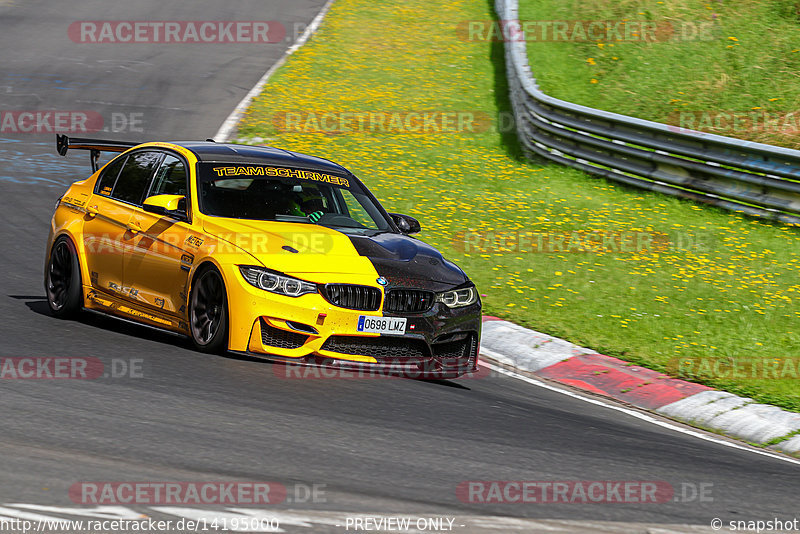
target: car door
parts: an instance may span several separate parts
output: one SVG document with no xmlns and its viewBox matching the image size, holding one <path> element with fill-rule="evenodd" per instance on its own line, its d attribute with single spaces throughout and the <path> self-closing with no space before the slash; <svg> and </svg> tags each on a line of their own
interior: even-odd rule
<svg viewBox="0 0 800 534">
<path fill-rule="evenodd" d="M 165 194 L 185 196 L 187 200 L 181 203 L 184 220 L 150 213 L 141 208 L 136 208 L 130 224 L 139 230 L 126 254 L 124 261 L 125 284 L 135 289 L 138 303 L 147 305 L 169 314 L 181 316 L 185 313 L 186 293 L 189 272 L 194 261 L 194 255 L 187 243 L 187 238 L 191 235 L 188 208 L 188 170 L 186 162 L 176 155 L 166 154 L 159 166 L 146 197 Z"/>
<path fill-rule="evenodd" d="M 106 166 L 98 179 L 94 193 L 86 205 L 86 214 L 84 218 L 83 233 L 84 256 L 90 276 L 90 284 L 95 290 L 117 293 L 113 288 L 122 285 L 123 251 L 123 236 L 127 229 L 127 224 L 132 214 L 126 206 L 111 199 L 111 193 L 122 168 L 127 160 L 127 156 L 121 156 Z"/>
<path fill-rule="evenodd" d="M 119 157 L 104 169 L 96 184 L 95 192 L 88 203 L 83 232 L 85 256 L 90 276 L 90 283 L 93 288 L 118 296 L 129 297 L 131 289 L 124 284 L 124 259 L 125 251 L 136 231 L 131 229 L 130 224 L 136 205 L 140 203 L 153 171 L 163 155 L 152 151 L 142 151 Z"/>
</svg>

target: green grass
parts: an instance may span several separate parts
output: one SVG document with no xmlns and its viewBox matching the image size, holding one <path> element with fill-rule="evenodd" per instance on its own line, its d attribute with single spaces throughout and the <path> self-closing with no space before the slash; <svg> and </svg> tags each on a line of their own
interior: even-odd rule
<svg viewBox="0 0 800 534">
<path fill-rule="evenodd" d="M 635 37 L 597 42 L 560 41 L 540 42 L 528 39 L 527 48 L 531 67 L 543 91 L 557 98 L 627 115 L 677 125 L 679 112 L 703 112 L 712 117 L 724 112 L 736 111 L 748 116 L 762 117 L 765 112 L 775 117 L 793 112 L 790 119 L 765 129 L 752 127 L 747 118 L 736 128 L 701 128 L 713 133 L 800 149 L 797 125 L 800 119 L 800 37 L 800 4 L 795 0 L 744 0 L 735 2 L 683 0 L 632 0 L 620 1 L 598 0 L 520 0 L 520 19 L 534 21 L 629 21 L 632 25 L 647 22 L 658 28 L 674 28 L 673 32 L 652 32 L 656 42 L 643 42 Z M 692 31 L 701 27 L 704 33 L 698 39 Z"/>
<path fill-rule="evenodd" d="M 800 260 L 800 239 L 796 230 L 658 195 L 627 188 L 564 167 L 535 165 L 520 159 L 516 138 L 493 127 L 483 131 L 427 134 L 367 131 L 328 133 L 282 131 L 276 118 L 287 112 L 415 111 L 438 110 L 483 112 L 493 118 L 509 109 L 501 43 L 473 42 L 457 38 L 459 22 L 493 19 L 489 3 L 469 0 L 451 2 L 336 0 L 319 33 L 280 69 L 251 107 L 240 127 L 239 138 L 328 157 L 352 169 L 390 210 L 417 216 L 423 226 L 422 239 L 438 247 L 467 271 L 483 295 L 485 312 L 657 370 L 672 369 L 676 358 L 708 358 L 715 360 L 786 357 L 800 352 L 800 314 L 792 303 L 800 291 L 797 267 Z M 560 251 L 533 253 L 495 249 L 486 242 L 483 250 L 464 252 L 463 232 L 506 234 L 510 232 L 569 233 L 577 230 L 616 233 L 628 231 L 655 232 L 669 236 L 669 245 L 645 253 Z M 796 380 L 727 380 L 699 376 L 698 381 L 800 411 L 800 395 Z"/>
</svg>

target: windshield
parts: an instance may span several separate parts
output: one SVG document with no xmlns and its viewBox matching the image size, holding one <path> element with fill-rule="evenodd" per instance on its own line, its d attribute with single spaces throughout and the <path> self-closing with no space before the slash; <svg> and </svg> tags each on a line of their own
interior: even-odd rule
<svg viewBox="0 0 800 534">
<path fill-rule="evenodd" d="M 300 169 L 295 169 L 257 165 L 236 165 L 213 163 L 204 163 L 199 165 L 199 199 L 201 212 L 207 215 L 232 218 L 273 221 L 313 223 L 353 232 L 386 231 L 390 229 L 390 225 L 373 201 L 354 180 L 344 177 Z"/>
</svg>

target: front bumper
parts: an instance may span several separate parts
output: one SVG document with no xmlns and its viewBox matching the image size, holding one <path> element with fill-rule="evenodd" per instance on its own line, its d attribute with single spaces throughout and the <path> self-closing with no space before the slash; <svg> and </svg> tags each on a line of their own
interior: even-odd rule
<svg viewBox="0 0 800 534">
<path fill-rule="evenodd" d="M 429 311 L 422 313 L 384 313 L 380 311 L 360 311 L 333 306 L 319 294 L 310 294 L 295 298 L 277 295 L 237 284 L 240 295 L 231 295 L 231 336 L 229 347 L 231 351 L 298 365 L 319 366 L 337 369 L 418 378 L 452 378 L 477 370 L 481 323 L 481 302 L 470 306 L 452 309 L 436 302 Z M 380 317 L 403 317 L 407 319 L 406 334 L 402 336 L 363 333 L 356 330 L 360 315 Z"/>
</svg>

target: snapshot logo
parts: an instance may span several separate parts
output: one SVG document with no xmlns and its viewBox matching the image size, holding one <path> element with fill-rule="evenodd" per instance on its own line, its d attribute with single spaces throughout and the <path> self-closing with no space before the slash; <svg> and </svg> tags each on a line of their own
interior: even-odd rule
<svg viewBox="0 0 800 534">
<path fill-rule="evenodd" d="M 7 357 L 0 359 L 0 379 L 12 380 L 23 379 L 31 380 L 52 379 L 65 379 L 92 380 L 102 378 L 140 378 L 144 377 L 143 364 L 144 360 L 135 358 L 129 359 L 113 358 L 108 366 L 102 360 L 92 357 Z"/>
<path fill-rule="evenodd" d="M 272 120 L 276 130 L 283 133 L 336 135 L 366 133 L 403 134 L 434 134 L 479 133 L 488 131 L 492 124 L 492 119 L 489 113 L 480 111 L 428 110 L 416 111 L 282 111 L 274 114 Z"/>
<path fill-rule="evenodd" d="M 724 528 L 728 531 L 753 532 L 757 533 L 766 532 L 800 532 L 800 522 L 799 518 L 785 519 L 774 517 L 767 520 L 731 520 L 725 523 L 719 518 L 713 518 L 710 523 L 711 527 L 714 531 L 718 531 Z"/>
<path fill-rule="evenodd" d="M 647 43 L 689 41 L 708 41 L 717 38 L 717 25 L 711 21 L 669 21 L 603 20 L 503 20 L 499 21 L 481 20 L 461 21 L 457 26 L 456 32 L 459 39 L 467 42 L 484 41 L 500 42 L 511 41 L 544 42 L 632 42 Z"/>
<path fill-rule="evenodd" d="M 800 379 L 800 357 L 748 358 L 739 358 L 682 357 L 671 359 L 667 364 L 667 372 L 681 378 L 698 379 L 735 379 L 739 380 L 756 379 L 768 380 L 777 379 Z"/>
<path fill-rule="evenodd" d="M 286 36 L 286 27 L 278 21 L 122 21 L 77 21 L 70 24 L 66 33 L 74 43 L 109 44 L 147 43 L 175 44 L 232 43 L 264 44 L 281 42 Z"/>
<path fill-rule="evenodd" d="M 677 488 L 665 481 L 597 481 L 574 480 L 570 481 L 463 481 L 456 488 L 457 498 L 462 502 L 472 504 L 644 504 L 661 504 L 669 502 L 712 502 L 711 492 L 713 488 L 713 483 L 683 483 Z"/>
<path fill-rule="evenodd" d="M 800 133 L 800 111 L 792 111 L 786 112 L 757 109 L 744 111 L 726 110 L 712 110 L 678 111 L 671 113 L 668 117 L 667 121 L 671 130 L 680 133 L 701 132 L 732 136 L 748 133 L 764 133 L 784 135 L 795 135 Z"/>
<path fill-rule="evenodd" d="M 0 110 L 0 133 L 7 134 L 83 134 L 101 131 L 140 133 L 144 131 L 142 127 L 144 114 L 140 112 L 132 113 L 113 112 L 110 116 L 111 120 L 107 123 L 102 115 L 96 111 L 78 110 Z"/>
</svg>

